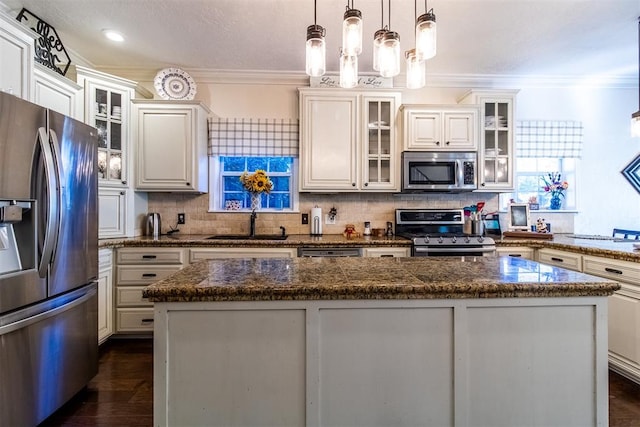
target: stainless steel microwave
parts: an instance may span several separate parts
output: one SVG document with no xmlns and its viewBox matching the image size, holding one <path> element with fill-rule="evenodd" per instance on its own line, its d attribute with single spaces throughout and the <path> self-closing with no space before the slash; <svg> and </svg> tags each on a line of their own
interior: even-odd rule
<svg viewBox="0 0 640 427">
<path fill-rule="evenodd" d="M 438 192 L 456 192 L 471 191 L 477 189 L 477 152 L 414 152 L 404 151 L 402 155 L 402 192 L 423 192 L 427 191 Z"/>
</svg>

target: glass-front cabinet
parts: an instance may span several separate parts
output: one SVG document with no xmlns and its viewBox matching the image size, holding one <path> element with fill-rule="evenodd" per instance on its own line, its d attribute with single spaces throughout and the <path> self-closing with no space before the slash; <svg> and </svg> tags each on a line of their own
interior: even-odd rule
<svg viewBox="0 0 640 427">
<path fill-rule="evenodd" d="M 94 88 L 95 103 L 89 105 L 94 105 L 95 125 L 98 130 L 99 141 L 98 148 L 98 175 L 99 179 L 121 183 L 126 180 L 126 174 L 123 175 L 123 170 L 122 165 L 123 161 L 122 114 L 122 102 L 123 94 L 99 88 Z"/>
<path fill-rule="evenodd" d="M 387 95 L 383 96 L 363 96 L 364 112 L 365 119 L 364 124 L 365 128 L 363 132 L 363 189 L 376 190 L 394 190 L 396 186 L 396 171 L 397 167 L 395 117 L 399 102 L 399 95 Z"/>
<path fill-rule="evenodd" d="M 507 91 L 498 90 L 494 91 L 471 91 L 464 97 L 461 102 L 479 104 L 481 112 L 481 134 L 482 138 L 478 153 L 479 171 L 478 191 L 512 191 L 514 186 L 515 147 L 514 138 L 514 114 L 516 91 Z"/>
</svg>

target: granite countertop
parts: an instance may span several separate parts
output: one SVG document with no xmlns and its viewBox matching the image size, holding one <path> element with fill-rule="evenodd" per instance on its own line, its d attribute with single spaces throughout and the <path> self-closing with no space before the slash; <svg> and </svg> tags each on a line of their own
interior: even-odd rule
<svg viewBox="0 0 640 427">
<path fill-rule="evenodd" d="M 371 236 L 347 238 L 340 234 L 331 234 L 319 236 L 303 235 L 288 235 L 287 240 L 254 240 L 248 239 L 244 240 L 232 239 L 207 239 L 212 235 L 187 235 L 174 234 L 170 235 L 163 235 L 158 238 L 143 236 L 128 238 L 101 239 L 98 247 L 156 247 L 160 246 L 179 247 L 220 247 L 239 246 L 262 247 L 299 247 L 303 246 L 324 247 L 411 247 L 411 240 L 396 236 L 384 237 Z"/>
<path fill-rule="evenodd" d="M 154 302 L 225 301 L 304 300 L 409 299 L 494 298 L 604 296 L 610 295 L 621 286 L 616 282 L 519 258 L 495 257 L 462 258 L 458 257 L 422 258 L 297 258 L 208 260 L 193 264 L 145 288 L 143 296 Z"/>
</svg>

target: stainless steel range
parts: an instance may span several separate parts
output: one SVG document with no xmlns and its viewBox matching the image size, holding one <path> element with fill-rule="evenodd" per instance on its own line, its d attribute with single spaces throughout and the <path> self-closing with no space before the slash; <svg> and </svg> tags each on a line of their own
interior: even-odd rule
<svg viewBox="0 0 640 427">
<path fill-rule="evenodd" d="M 412 256 L 487 256 L 495 254 L 495 241 L 490 237 L 464 233 L 464 211 L 460 209 L 396 209 L 396 235 L 411 239 L 413 243 Z"/>
</svg>

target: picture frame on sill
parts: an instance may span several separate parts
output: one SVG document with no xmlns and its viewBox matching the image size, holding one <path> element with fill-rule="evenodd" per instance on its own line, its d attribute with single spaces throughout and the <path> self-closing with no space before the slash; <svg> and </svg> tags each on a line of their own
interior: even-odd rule
<svg viewBox="0 0 640 427">
<path fill-rule="evenodd" d="M 525 203 L 513 203 L 508 206 L 508 231 L 529 231 L 531 227 L 530 216 L 530 208 L 529 204 Z"/>
<path fill-rule="evenodd" d="M 539 204 L 537 203 L 529 203 L 529 209 L 532 210 L 539 210 Z"/>
</svg>

